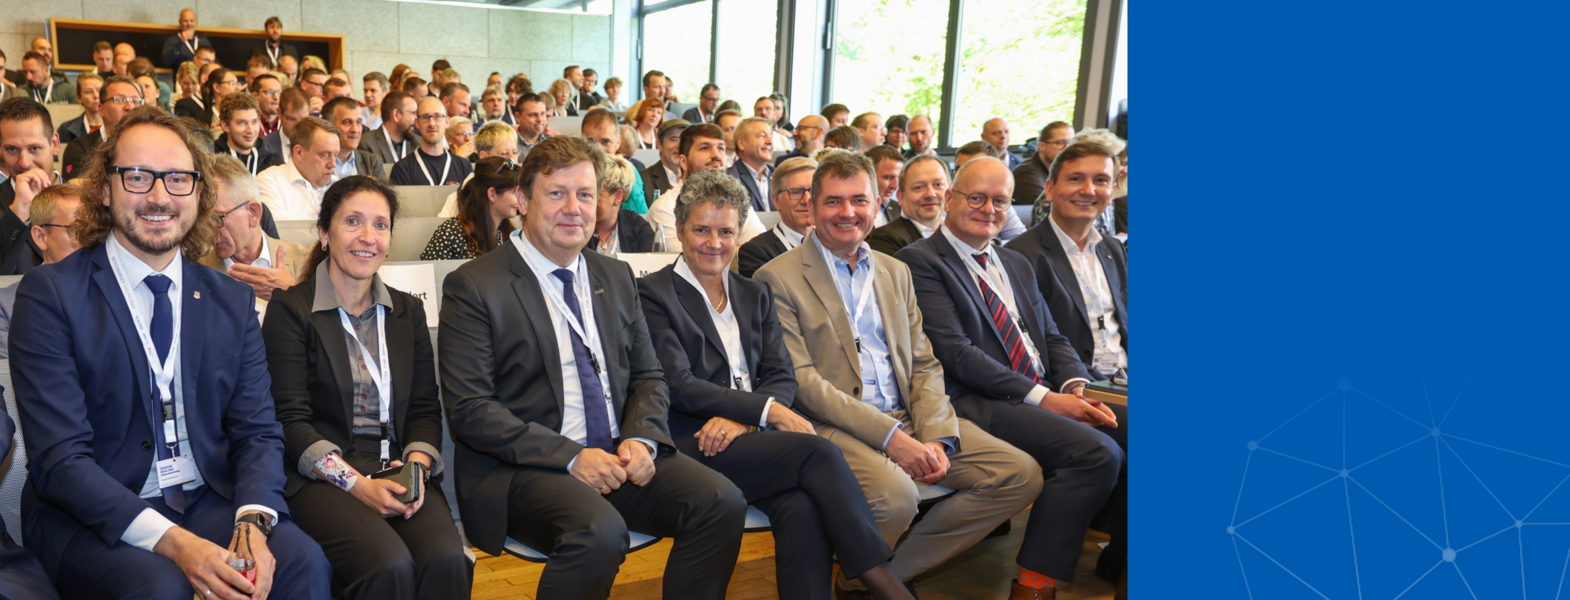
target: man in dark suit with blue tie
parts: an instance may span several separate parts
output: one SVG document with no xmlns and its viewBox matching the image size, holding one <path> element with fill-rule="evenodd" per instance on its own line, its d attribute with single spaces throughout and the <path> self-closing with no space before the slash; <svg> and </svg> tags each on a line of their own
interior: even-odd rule
<svg viewBox="0 0 1570 600">
<path fill-rule="evenodd" d="M 521 230 L 512 235 L 508 246 L 469 262 L 445 278 L 441 308 L 439 362 L 443 398 L 455 447 L 455 482 L 468 540 L 486 553 L 500 554 L 508 536 L 550 555 L 536 592 L 537 598 L 606 599 L 627 550 L 629 531 L 675 539 L 663 577 L 664 598 L 723 598 L 739 551 L 746 504 L 741 491 L 725 477 L 675 450 L 666 420 L 670 395 L 639 302 L 629 265 L 584 249 L 593 231 L 598 197 L 597 169 L 604 155 L 586 139 L 562 136 L 545 139 L 532 149 L 520 166 L 527 205 Z"/>
<path fill-rule="evenodd" d="M 777 210 L 771 201 L 770 181 L 774 168 L 773 161 L 772 126 L 766 119 L 754 117 L 741 120 L 733 134 L 738 159 L 726 172 L 739 180 L 750 195 L 753 211 L 766 212 Z"/>
<path fill-rule="evenodd" d="M 18 288 L 10 344 L 18 407 L 29 456 L 29 481 L 22 500 L 24 536 L 66 598 L 119 598 L 150 591 L 149 597 L 260 598 L 272 591 L 280 598 L 327 598 L 330 568 L 319 547 L 291 522 L 283 494 L 282 430 L 275 418 L 252 289 L 198 263 L 213 234 L 214 190 L 199 177 L 212 167 L 206 144 L 169 115 L 146 107 L 125 117 L 84 181 L 80 236 L 86 246 L 63 261 L 34 270 Z M 253 559 L 234 568 L 228 546 Z"/>
<path fill-rule="evenodd" d="M 948 199 L 946 220 L 937 233 L 909 245 L 894 255 L 910 267 L 924 329 L 943 368 L 947 390 L 958 413 L 992 434 L 1030 454 L 1042 468 L 1046 482 L 1036 500 L 1018 558 L 1022 575 L 1014 584 L 1013 598 L 1027 600 L 1055 597 L 1054 580 L 1072 581 L 1086 529 L 1120 481 L 1126 454 L 1125 410 L 1082 397 L 1090 376 L 1073 348 L 1059 333 L 1035 284 L 1035 278 L 1025 257 L 992 244 L 1011 209 L 1012 176 L 1004 163 L 992 157 L 969 160 L 958 172 Z"/>
</svg>

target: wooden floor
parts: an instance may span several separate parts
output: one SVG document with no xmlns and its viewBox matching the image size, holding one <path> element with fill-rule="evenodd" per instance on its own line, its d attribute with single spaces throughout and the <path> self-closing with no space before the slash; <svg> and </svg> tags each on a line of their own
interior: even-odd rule
<svg viewBox="0 0 1570 600">
<path fill-rule="evenodd" d="M 986 600 L 1007 598 L 1011 579 L 1018 575 L 1018 566 L 1013 562 L 1026 526 L 1027 512 L 1013 517 L 1012 532 L 1007 536 L 987 539 L 917 579 L 915 587 L 923 600 Z M 529 562 L 509 556 L 493 557 L 476 550 L 479 560 L 476 566 L 472 600 L 515 599 L 532 599 L 544 565 Z M 773 536 L 768 533 L 745 534 L 738 563 L 728 589 L 729 600 L 776 599 Z M 650 600 L 660 598 L 662 574 L 672 541 L 664 540 L 650 548 L 628 555 L 613 588 L 611 598 L 615 600 Z M 1100 550 L 1098 544 L 1108 541 L 1106 535 L 1092 532 L 1087 536 L 1074 584 L 1059 583 L 1058 600 L 1112 599 L 1113 588 L 1092 573 Z"/>
</svg>

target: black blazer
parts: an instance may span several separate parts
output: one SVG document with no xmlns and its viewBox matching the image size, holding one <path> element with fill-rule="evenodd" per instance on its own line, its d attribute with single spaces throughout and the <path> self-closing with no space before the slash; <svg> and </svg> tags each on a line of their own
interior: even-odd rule
<svg viewBox="0 0 1570 600">
<path fill-rule="evenodd" d="M 1005 248 L 1019 252 L 1028 260 L 1035 271 L 1041 293 L 1062 333 L 1079 353 L 1081 361 L 1093 371 L 1094 328 L 1090 322 L 1079 283 L 1065 252 L 1049 221 L 1044 221 L 1008 243 Z M 1104 236 L 1096 251 L 1114 299 L 1114 313 L 1122 329 L 1121 344 L 1126 351 L 1128 347 L 1127 268 L 1126 250 L 1122 242 L 1111 236 Z M 1109 379 L 1112 373 L 1099 373 L 1102 379 Z"/>
<path fill-rule="evenodd" d="M 636 253 L 643 253 L 652 252 L 654 241 L 654 233 L 652 228 L 644 217 L 633 211 L 624 208 L 619 210 L 616 228 L 621 252 Z M 592 234 L 587 248 L 594 249 L 598 247 L 599 241 L 596 234 Z"/>
<path fill-rule="evenodd" d="M 660 194 L 670 189 L 673 183 L 669 179 L 662 162 L 657 161 L 642 171 L 642 175 L 644 182 L 644 188 L 648 204 L 652 205 Z"/>
<path fill-rule="evenodd" d="M 669 424 L 672 436 L 690 437 L 715 415 L 747 425 L 757 425 L 769 398 L 790 407 L 797 389 L 793 363 L 783 342 L 783 331 L 776 314 L 773 296 L 766 284 L 739 277 L 731 277 L 729 297 L 738 325 L 740 340 L 752 380 L 752 392 L 731 388 L 731 370 L 703 292 L 674 272 L 674 264 L 638 280 L 639 293 L 651 337 L 667 379 L 672 397 Z"/>
<path fill-rule="evenodd" d="M 738 180 L 749 193 L 754 211 L 764 211 L 764 198 L 752 176 L 752 169 L 739 159 L 725 172 Z M 764 171 L 772 175 L 771 165 L 765 164 Z"/>
<path fill-rule="evenodd" d="M 1019 405 L 1037 384 L 1009 367 L 1009 355 L 977 285 L 973 282 L 964 261 L 974 259 L 957 252 L 942 233 L 911 244 L 894 256 L 909 266 L 919 308 L 923 316 L 923 330 L 932 344 L 933 354 L 943 366 L 946 388 L 959 415 L 985 426 L 990 420 L 994 400 Z M 1068 340 L 1060 334 L 1039 291 L 1028 261 L 1016 252 L 1000 248 L 997 253 L 1013 290 L 1025 331 L 1042 356 L 1044 386 L 1056 392 L 1072 378 L 1092 378 Z"/>
<path fill-rule="evenodd" d="M 311 311 L 317 285 L 331 285 L 321 272 L 293 287 L 276 292 L 268 307 L 262 330 L 271 380 L 271 392 L 284 435 L 285 496 L 292 496 L 311 480 L 297 468 L 302 454 L 312 444 L 325 440 L 347 450 L 353 435 L 353 387 L 349 349 L 337 311 L 315 313 Z M 432 346 L 422 301 L 408 294 L 388 287 L 393 305 L 385 320 L 386 341 L 393 388 L 392 423 L 397 446 L 406 448 L 411 442 L 422 442 L 440 450 L 442 443 L 442 408 L 438 395 Z"/>
<path fill-rule="evenodd" d="M 875 229 L 867 236 L 867 242 L 872 250 L 892 255 L 910 244 L 923 239 L 915 223 L 908 218 L 903 216 Z"/>
<path fill-rule="evenodd" d="M 8 208 L 15 199 L 15 179 L 9 179 L 0 184 L 0 275 L 22 275 L 42 263 L 42 256 L 32 239 L 30 225 L 24 222 Z"/>
<path fill-rule="evenodd" d="M 496 469 L 504 464 L 563 471 L 584 447 L 561 435 L 564 398 L 557 341 L 544 294 L 533 271 L 515 248 L 476 257 L 448 275 L 444 281 L 440 325 L 439 367 L 443 399 L 455 448 L 451 458 L 458 501 L 468 539 L 486 553 L 498 554 L 503 546 L 511 469 Z M 596 325 L 604 348 L 612 398 L 622 438 L 642 437 L 657 442 L 661 455 L 675 451 L 666 422 L 669 395 L 638 299 L 630 265 L 592 252 L 582 252 L 590 276 Z"/>
<path fill-rule="evenodd" d="M 103 140 L 101 134 L 93 134 L 80 136 L 64 147 L 61 157 L 61 173 L 64 180 L 69 182 L 83 175 L 97 147 Z"/>
<path fill-rule="evenodd" d="M 298 51 L 294 45 L 289 43 L 280 41 L 279 46 L 278 58 L 280 59 L 285 55 L 293 57 L 298 61 L 299 57 Z M 266 41 L 262 43 L 252 45 L 250 49 L 250 56 L 269 56 L 266 47 Z"/>
<path fill-rule="evenodd" d="M 205 125 L 211 123 L 213 116 L 212 107 L 199 104 L 192 98 L 182 98 L 174 104 L 173 110 L 175 117 L 189 117 L 194 119 Z"/>
<path fill-rule="evenodd" d="M 758 235 L 740 247 L 737 253 L 738 272 L 745 277 L 752 278 L 758 269 L 787 250 L 783 242 L 774 230 L 770 230 Z"/>
</svg>

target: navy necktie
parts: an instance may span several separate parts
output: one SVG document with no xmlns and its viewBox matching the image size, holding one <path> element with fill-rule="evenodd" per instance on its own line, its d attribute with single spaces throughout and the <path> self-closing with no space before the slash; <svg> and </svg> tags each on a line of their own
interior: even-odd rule
<svg viewBox="0 0 1570 600">
<path fill-rule="evenodd" d="M 172 341 L 173 319 L 171 302 L 167 294 L 173 280 L 163 275 L 155 273 L 146 277 L 143 281 L 153 293 L 153 313 L 150 326 L 150 334 L 160 362 L 167 358 Z M 183 514 L 186 507 L 186 501 L 181 484 L 162 488 L 163 497 L 167 506 L 176 512 Z M 157 456 L 160 461 L 173 458 L 178 439 L 164 439 L 162 421 L 154 427 L 160 439 Z M 176 381 L 170 385 L 179 385 Z M 161 410 L 154 413 L 160 414 Z"/>
<path fill-rule="evenodd" d="M 1005 349 L 1009 353 L 1010 368 L 1040 385 L 1042 381 L 1032 364 L 1021 335 L 1002 300 L 990 287 L 985 278 L 978 278 L 981 292 L 991 319 L 999 332 Z M 987 267 L 987 254 L 974 254 L 975 259 L 981 266 L 984 272 Z"/>
<path fill-rule="evenodd" d="M 586 425 L 586 446 L 614 453 L 609 417 L 604 405 L 606 397 L 598 375 L 598 365 L 590 353 L 584 341 L 575 330 L 569 328 L 577 370 L 582 392 L 582 402 Z M 573 283 L 574 273 L 566 269 L 559 269 L 551 273 L 563 282 L 565 302 L 572 312 L 572 317 L 586 330 L 590 325 L 583 320 L 579 303 Z"/>
</svg>

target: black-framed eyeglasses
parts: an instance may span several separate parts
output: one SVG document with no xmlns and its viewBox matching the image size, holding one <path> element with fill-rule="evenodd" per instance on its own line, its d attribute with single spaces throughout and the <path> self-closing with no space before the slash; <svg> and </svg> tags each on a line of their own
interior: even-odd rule
<svg viewBox="0 0 1570 600">
<path fill-rule="evenodd" d="M 195 191 L 196 184 L 201 178 L 201 174 L 193 171 L 174 170 L 168 171 L 157 171 L 135 167 L 118 166 L 113 168 L 114 172 L 120 176 L 122 187 L 127 193 L 149 193 L 157 180 L 163 180 L 167 193 L 174 196 L 187 196 Z"/>
<path fill-rule="evenodd" d="M 806 194 L 810 192 L 810 188 L 802 187 L 804 188 L 790 188 L 781 190 L 781 192 L 785 194 L 793 201 L 798 201 Z"/>
<path fill-rule="evenodd" d="M 990 198 L 983 194 L 970 194 L 965 196 L 966 204 L 972 208 L 980 208 L 989 203 L 989 201 L 994 210 L 1001 211 L 1009 210 L 1012 205 L 1012 198 L 1005 196 L 1001 196 Z"/>
</svg>

